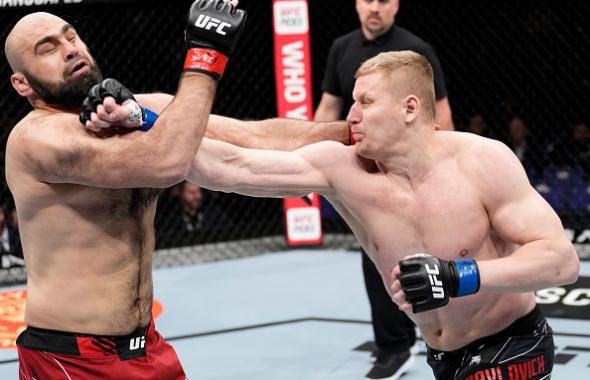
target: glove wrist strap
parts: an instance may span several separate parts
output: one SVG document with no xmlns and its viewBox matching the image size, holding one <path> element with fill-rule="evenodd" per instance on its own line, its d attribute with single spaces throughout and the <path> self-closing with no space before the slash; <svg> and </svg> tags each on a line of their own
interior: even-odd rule
<svg viewBox="0 0 590 380">
<path fill-rule="evenodd" d="M 213 78 L 217 80 L 221 78 L 225 69 L 228 59 L 226 55 L 214 50 L 202 48 L 190 48 L 187 53 L 184 68 L 185 71 L 193 71 L 205 73 L 212 76 Z"/>
<path fill-rule="evenodd" d="M 144 108 L 143 111 L 143 121 L 141 125 L 139 126 L 139 130 L 145 132 L 152 128 L 159 116 L 158 114 L 147 108 Z"/>
<path fill-rule="evenodd" d="M 472 259 L 466 259 L 462 260 L 453 260 L 457 271 L 458 279 L 458 286 L 456 291 L 453 297 L 460 297 L 465 296 L 476 293 L 479 289 L 480 285 L 480 279 L 478 267 L 476 262 Z"/>
</svg>

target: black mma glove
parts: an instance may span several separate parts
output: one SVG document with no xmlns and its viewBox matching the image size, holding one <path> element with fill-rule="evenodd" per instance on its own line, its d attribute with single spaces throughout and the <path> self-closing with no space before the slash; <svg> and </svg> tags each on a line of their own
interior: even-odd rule
<svg viewBox="0 0 590 380">
<path fill-rule="evenodd" d="M 128 100 L 134 101 L 129 104 L 132 111 L 128 119 L 131 122 L 138 122 L 140 130 L 145 131 L 149 130 L 153 125 L 158 116 L 152 111 L 146 108 L 139 106 L 136 101 L 132 92 L 115 79 L 107 78 L 100 83 L 94 86 L 89 90 L 88 95 L 84 100 L 81 106 L 81 110 L 79 118 L 80 122 L 85 125 L 87 121 L 91 121 L 91 116 L 92 112 L 96 112 L 98 105 L 103 104 L 105 98 L 110 96 L 114 98 L 116 103 L 119 105 Z"/>
<path fill-rule="evenodd" d="M 476 262 L 471 259 L 467 259 L 448 261 L 443 260 L 424 254 L 420 254 L 399 262 L 401 274 L 396 277 L 400 282 L 407 301 L 412 304 L 412 309 L 414 313 L 422 312 L 445 306 L 448 302 L 450 297 L 461 297 L 476 293 L 479 289 L 480 285 L 479 271 Z"/>
<path fill-rule="evenodd" d="M 232 5 L 221 0 L 197 0 L 192 5 L 189 12 L 185 35 L 186 42 L 188 50 L 184 66 L 184 71 L 195 71 L 205 73 L 217 80 L 222 77 L 229 56 L 235 48 L 244 27 L 247 15 L 245 11 L 235 9 Z"/>
</svg>

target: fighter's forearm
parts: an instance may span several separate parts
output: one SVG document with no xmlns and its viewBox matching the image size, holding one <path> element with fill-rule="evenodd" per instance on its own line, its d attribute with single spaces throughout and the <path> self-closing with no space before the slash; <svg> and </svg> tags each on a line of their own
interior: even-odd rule
<svg viewBox="0 0 590 380">
<path fill-rule="evenodd" d="M 305 195 L 314 190 L 311 180 L 304 174 L 306 164 L 292 153 L 266 150 L 245 149 L 225 142 L 205 138 L 192 163 L 191 168 L 186 179 L 190 182 L 211 190 L 240 193 L 244 195 L 262 197 L 297 197 Z"/>
<path fill-rule="evenodd" d="M 317 142 L 327 140 L 337 141 L 349 145 L 350 137 L 347 123 L 343 121 L 323 123 L 290 119 L 270 119 L 259 121 L 242 121 L 215 115 L 211 115 L 207 131 L 207 137 L 228 142 L 242 147 L 291 151 L 303 146 Z"/>
<path fill-rule="evenodd" d="M 175 98 L 159 117 L 151 131 L 141 136 L 145 141 L 144 148 L 140 150 L 150 157 L 157 157 L 157 161 L 145 166 L 151 167 L 152 175 L 154 171 L 161 173 L 166 171 L 177 172 L 180 180 L 186 175 L 202 139 L 204 135 L 216 88 L 216 82 L 206 74 L 184 73 Z M 146 156 L 146 163 L 150 161 Z"/>
<path fill-rule="evenodd" d="M 509 256 L 497 259 L 478 261 L 481 285 L 480 291 L 497 292 L 525 292 L 534 291 L 549 287 L 575 282 L 579 272 L 579 259 L 572 244 L 567 241 L 554 242 L 547 240 L 539 240 L 522 246 Z"/>
<path fill-rule="evenodd" d="M 171 186 L 185 178 L 205 131 L 216 87 L 215 81 L 210 77 L 203 74 L 188 73 L 182 76 L 177 97 L 155 122 L 154 127 L 147 133 L 114 133 L 108 144 L 102 142 L 79 129 L 80 135 L 73 138 L 69 134 L 59 139 L 42 138 L 34 148 L 38 155 L 47 155 L 46 164 L 37 168 L 39 178 L 47 182 L 56 183 L 75 183 L 93 187 L 116 188 L 139 188 L 146 187 L 161 188 Z M 80 122 L 72 114 L 56 115 L 54 123 L 60 126 Z M 122 84 L 104 81 L 99 86 L 109 86 L 120 91 Z M 41 136 L 37 132 L 34 138 L 30 138 L 34 143 Z"/>
</svg>

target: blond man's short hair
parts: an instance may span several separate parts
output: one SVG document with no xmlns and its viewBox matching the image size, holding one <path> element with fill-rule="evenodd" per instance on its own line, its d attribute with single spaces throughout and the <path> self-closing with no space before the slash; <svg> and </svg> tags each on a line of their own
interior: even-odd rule
<svg viewBox="0 0 590 380">
<path fill-rule="evenodd" d="M 434 121 L 436 114 L 435 106 L 436 102 L 434 89 L 433 72 L 431 65 L 425 57 L 417 53 L 410 51 L 398 51 L 381 53 L 374 57 L 364 62 L 356 72 L 355 78 L 375 72 L 383 72 L 396 88 L 392 90 L 396 93 L 400 93 L 404 96 L 412 94 L 418 97 L 426 116 L 431 116 Z M 396 80 L 394 85 L 394 75 Z M 402 74 L 401 77 L 396 74 Z"/>
</svg>

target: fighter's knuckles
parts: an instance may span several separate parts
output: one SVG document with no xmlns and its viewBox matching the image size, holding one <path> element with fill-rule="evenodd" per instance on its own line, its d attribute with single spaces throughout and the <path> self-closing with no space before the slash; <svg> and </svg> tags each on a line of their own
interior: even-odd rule
<svg viewBox="0 0 590 380">
<path fill-rule="evenodd" d="M 118 105 L 118 104 L 115 98 L 111 96 L 107 96 L 103 101 L 103 103 L 105 106 L 106 107 L 110 107 Z"/>
<path fill-rule="evenodd" d="M 116 106 L 112 112 L 110 114 L 109 120 L 112 121 L 123 121 L 127 120 L 129 116 L 130 116 L 132 111 L 131 110 L 128 106 Z"/>
<path fill-rule="evenodd" d="M 109 115 L 107 111 L 106 113 L 105 107 L 103 105 L 99 105 L 97 108 L 96 113 L 99 119 L 106 121 L 110 120 L 109 119 Z"/>
<path fill-rule="evenodd" d="M 412 305 L 409 303 L 405 303 L 400 305 L 399 304 L 399 309 L 403 312 L 407 313 L 408 314 L 412 313 Z"/>
<path fill-rule="evenodd" d="M 105 97 L 102 104 L 106 107 L 112 108 L 117 106 L 117 102 L 115 98 L 111 96 L 106 96 L 108 97 Z"/>
<path fill-rule="evenodd" d="M 392 297 L 393 302 L 394 302 L 399 305 L 400 305 L 406 302 L 405 294 L 402 290 L 395 292 Z"/>
<path fill-rule="evenodd" d="M 94 126 L 91 121 L 87 121 L 84 125 L 86 129 L 87 129 L 94 132 L 98 132 L 102 129 L 101 128 Z"/>
<path fill-rule="evenodd" d="M 111 126 L 111 124 L 110 123 L 100 119 L 96 113 L 92 113 L 91 116 L 91 121 L 94 126 L 101 128 L 106 128 Z"/>
</svg>

